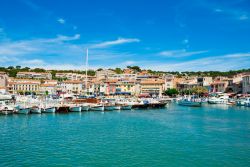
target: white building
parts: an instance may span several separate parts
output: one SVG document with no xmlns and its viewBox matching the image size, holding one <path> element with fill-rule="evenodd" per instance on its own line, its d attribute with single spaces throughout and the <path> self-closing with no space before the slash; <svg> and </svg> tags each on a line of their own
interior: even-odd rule
<svg viewBox="0 0 250 167">
<path fill-rule="evenodd" d="M 244 77 L 243 75 L 242 86 L 242 91 L 245 95 L 245 93 L 250 93 L 250 75 L 245 75 Z"/>
<path fill-rule="evenodd" d="M 4 72 L 0 72 L 0 87 L 2 88 L 6 88 L 8 83 L 8 75 Z"/>
<path fill-rule="evenodd" d="M 96 71 L 96 78 L 99 80 L 103 79 L 107 79 L 108 77 L 116 74 L 114 71 L 106 69 L 98 71 Z"/>
<path fill-rule="evenodd" d="M 60 78 L 65 79 L 63 78 L 70 80 L 84 80 L 86 75 L 85 74 L 71 73 L 56 73 L 55 77 L 58 78 Z"/>
<path fill-rule="evenodd" d="M 62 92 L 68 93 L 71 94 L 71 93 L 75 94 L 79 94 L 84 93 L 84 82 L 82 81 L 76 80 L 74 81 L 64 81 L 58 84 L 58 85 Z"/>
<path fill-rule="evenodd" d="M 34 79 L 52 79 L 52 74 L 47 72 L 38 73 L 36 72 L 18 72 L 16 76 L 17 78 L 21 78 Z"/>
</svg>

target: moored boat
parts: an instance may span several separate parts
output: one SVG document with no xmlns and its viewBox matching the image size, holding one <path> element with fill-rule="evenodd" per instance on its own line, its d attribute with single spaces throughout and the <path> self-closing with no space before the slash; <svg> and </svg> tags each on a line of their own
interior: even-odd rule
<svg viewBox="0 0 250 167">
<path fill-rule="evenodd" d="M 122 105 L 121 108 L 121 110 L 131 110 L 132 109 L 132 105 Z"/>
<path fill-rule="evenodd" d="M 42 113 L 55 113 L 56 112 L 56 108 L 54 107 L 47 107 L 49 108 L 44 108 L 42 109 Z"/>
<path fill-rule="evenodd" d="M 72 112 L 81 112 L 81 106 L 73 106 L 68 109 Z"/>
<path fill-rule="evenodd" d="M 92 106 L 91 105 L 90 110 L 95 111 L 104 111 L 104 106 L 100 105 L 96 105 L 98 106 Z"/>
<path fill-rule="evenodd" d="M 42 113 L 41 108 L 37 107 L 32 107 L 30 110 L 31 113 L 36 114 L 41 114 Z"/>
<path fill-rule="evenodd" d="M 90 107 L 86 105 L 82 105 L 84 106 L 81 106 L 81 111 L 89 111 Z"/>
<path fill-rule="evenodd" d="M 108 106 L 104 106 L 104 110 L 109 111 L 115 110 L 115 107 L 117 106 L 110 105 L 106 105 Z"/>
<path fill-rule="evenodd" d="M 21 108 L 21 107 L 17 109 L 17 113 L 20 114 L 30 114 L 31 109 L 29 108 Z"/>
</svg>

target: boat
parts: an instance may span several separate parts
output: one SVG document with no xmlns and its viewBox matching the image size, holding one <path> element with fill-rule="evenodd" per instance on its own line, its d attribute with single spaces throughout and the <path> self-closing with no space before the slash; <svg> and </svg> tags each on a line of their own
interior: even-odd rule
<svg viewBox="0 0 250 167">
<path fill-rule="evenodd" d="M 37 107 L 32 107 L 30 110 L 31 113 L 36 114 L 41 114 L 42 113 L 41 108 Z"/>
<path fill-rule="evenodd" d="M 245 101 L 245 105 L 246 107 L 250 107 L 250 98 L 246 98 Z"/>
<path fill-rule="evenodd" d="M 90 110 L 95 111 L 104 111 L 104 106 L 102 105 L 94 105 L 96 106 L 92 106 L 91 105 Z"/>
<path fill-rule="evenodd" d="M 121 110 L 131 110 L 132 109 L 132 105 L 122 105 L 121 108 Z"/>
<path fill-rule="evenodd" d="M 56 108 L 54 107 L 47 107 L 49 108 L 44 108 L 42 109 L 42 113 L 55 113 L 56 112 Z"/>
<path fill-rule="evenodd" d="M 239 106 L 245 106 L 245 103 L 246 99 L 245 98 L 241 98 L 236 100 L 236 105 Z"/>
<path fill-rule="evenodd" d="M 90 107 L 86 105 L 82 105 L 81 107 L 81 111 L 87 111 L 91 108 Z"/>
<path fill-rule="evenodd" d="M 31 109 L 29 108 L 23 107 L 25 108 L 21 107 L 18 107 L 17 109 L 17 113 L 20 114 L 30 114 Z"/>
<path fill-rule="evenodd" d="M 112 105 L 106 105 L 105 107 L 104 105 L 104 110 L 109 111 L 115 110 L 116 106 Z"/>
<path fill-rule="evenodd" d="M 81 110 L 81 106 L 73 106 L 68 109 L 72 112 L 81 112 L 82 108 Z"/>
<path fill-rule="evenodd" d="M 197 107 L 201 107 L 201 102 L 195 101 L 188 99 L 184 98 L 186 99 L 183 99 L 178 101 L 178 105 L 184 106 Z"/>
<path fill-rule="evenodd" d="M 115 107 L 114 105 L 114 110 L 121 110 L 121 106 L 120 105 L 116 105 Z"/>
<path fill-rule="evenodd" d="M 15 111 L 15 107 L 12 105 L 8 104 L 7 105 L 5 101 L 0 101 L 0 114 L 8 115 L 9 114 L 13 114 Z"/>
<path fill-rule="evenodd" d="M 227 104 L 229 100 L 229 96 L 226 94 L 218 94 L 217 96 L 211 97 L 208 99 L 208 103 L 211 104 Z"/>
</svg>

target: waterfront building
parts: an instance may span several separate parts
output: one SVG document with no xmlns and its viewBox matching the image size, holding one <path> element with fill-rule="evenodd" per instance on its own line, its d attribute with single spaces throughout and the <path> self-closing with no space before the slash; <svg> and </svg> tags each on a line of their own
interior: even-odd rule
<svg viewBox="0 0 250 167">
<path fill-rule="evenodd" d="M 137 74 L 111 74 L 113 75 L 109 75 L 108 78 L 109 79 L 115 80 L 113 79 L 120 80 L 136 80 L 137 76 Z"/>
<path fill-rule="evenodd" d="M 188 90 L 192 90 L 190 89 L 194 88 L 198 86 L 197 79 L 197 77 L 190 77 L 186 76 L 181 78 L 178 80 L 177 87 L 177 88 L 179 91 Z"/>
<path fill-rule="evenodd" d="M 243 76 L 242 85 L 242 90 L 244 91 L 241 91 L 245 94 L 248 94 L 246 93 L 250 94 L 250 74 L 246 74 L 248 75 Z"/>
<path fill-rule="evenodd" d="M 52 74 L 48 72 L 38 72 L 40 73 L 34 72 L 18 72 L 16 76 L 18 78 L 33 79 L 52 79 Z"/>
<path fill-rule="evenodd" d="M 65 79 L 70 80 L 83 80 L 87 77 L 86 76 L 85 74 L 71 73 L 56 73 L 55 76 L 57 78 L 63 79 L 67 80 Z"/>
<path fill-rule="evenodd" d="M 163 79 L 146 79 L 148 80 L 144 80 L 140 81 L 140 87 L 139 85 L 140 93 L 141 94 L 146 94 L 160 96 L 162 95 L 164 88 L 164 83 L 165 83 Z"/>
<path fill-rule="evenodd" d="M 135 71 L 131 69 L 127 68 L 123 70 L 123 73 L 126 74 L 135 74 Z"/>
<path fill-rule="evenodd" d="M 108 77 L 113 75 L 116 74 L 113 70 L 105 69 L 104 70 L 100 70 L 98 71 L 97 69 L 96 73 L 96 77 L 98 80 L 107 79 Z"/>
<path fill-rule="evenodd" d="M 57 92 L 56 88 L 57 84 L 53 84 L 45 83 L 40 85 L 40 91 L 39 89 L 40 94 L 47 94 L 50 95 L 58 93 Z"/>
<path fill-rule="evenodd" d="M 216 77 L 214 81 L 211 83 L 211 87 L 210 92 L 225 92 L 228 86 L 228 78 L 226 77 Z"/>
<path fill-rule="evenodd" d="M 36 80 L 22 79 L 12 79 L 12 80 L 8 82 L 8 91 L 11 93 L 16 94 L 33 93 L 39 93 L 40 89 L 40 80 Z"/>
<path fill-rule="evenodd" d="M 8 77 L 7 73 L 3 72 L 0 72 L 0 87 L 2 90 L 6 90 L 8 83 Z"/>
<path fill-rule="evenodd" d="M 170 89 L 176 88 L 175 76 L 171 74 L 168 74 L 164 76 L 165 82 L 165 90 Z"/>
<path fill-rule="evenodd" d="M 60 91 L 65 93 L 74 94 L 80 94 L 84 93 L 84 83 L 83 81 L 75 80 L 68 80 L 70 81 L 66 81 L 60 82 L 58 84 L 57 91 Z"/>
</svg>

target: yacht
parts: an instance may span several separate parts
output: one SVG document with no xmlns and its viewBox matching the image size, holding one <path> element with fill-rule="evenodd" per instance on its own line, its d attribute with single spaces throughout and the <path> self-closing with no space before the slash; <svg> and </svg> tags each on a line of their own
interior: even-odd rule
<svg viewBox="0 0 250 167">
<path fill-rule="evenodd" d="M 219 94 L 215 96 L 208 99 L 208 103 L 211 104 L 227 104 L 229 100 L 229 96 L 226 94 Z"/>
</svg>

